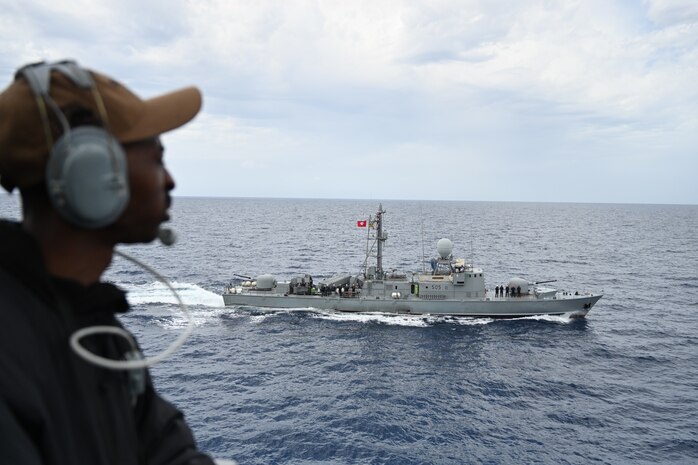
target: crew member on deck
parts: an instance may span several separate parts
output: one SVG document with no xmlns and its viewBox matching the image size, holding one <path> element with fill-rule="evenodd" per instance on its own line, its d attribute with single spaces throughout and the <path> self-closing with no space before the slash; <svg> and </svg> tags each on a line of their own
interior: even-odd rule
<svg viewBox="0 0 698 465">
<path fill-rule="evenodd" d="M 194 438 L 181 412 L 157 393 L 147 369 L 116 370 L 103 368 L 73 353 L 69 340 L 82 328 L 102 326 L 118 331 L 123 328 L 116 316 L 130 310 L 124 291 L 101 279 L 112 260 L 115 245 L 151 243 L 158 236 L 160 225 L 169 219 L 170 193 L 176 184 L 163 163 L 164 148 L 159 136 L 186 123 L 198 113 L 203 99 L 198 89 L 190 87 L 144 101 L 116 80 L 80 67 L 74 61 L 25 66 L 16 73 L 13 81 L 0 95 L 0 184 L 9 192 L 19 188 L 22 204 L 22 222 L 0 221 L 0 464 L 87 465 L 140 465 L 144 464 L 213 465 L 214 461 L 197 449 Z M 83 348 L 100 357 L 118 361 L 138 352 L 134 341 L 105 331 L 84 338 Z"/>
</svg>

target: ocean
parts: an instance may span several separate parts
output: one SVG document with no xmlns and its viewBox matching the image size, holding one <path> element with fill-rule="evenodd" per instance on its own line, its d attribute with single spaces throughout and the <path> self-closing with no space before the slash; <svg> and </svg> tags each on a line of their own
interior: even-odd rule
<svg viewBox="0 0 698 465">
<path fill-rule="evenodd" d="M 151 368 L 157 389 L 184 412 L 201 448 L 215 457 L 233 459 L 240 464 L 698 464 L 698 206 L 382 200 L 388 236 L 383 266 L 413 272 L 436 253 L 436 241 L 444 236 L 454 241 L 454 253 L 483 268 L 489 289 L 517 276 L 533 281 L 556 279 L 558 287 L 573 291 L 602 291 L 604 296 L 583 320 L 547 317 L 506 320 L 341 314 L 306 310 L 265 312 L 251 307 L 224 307 L 220 293 L 235 273 L 251 276 L 272 272 L 280 281 L 309 272 L 317 281 L 338 271 L 358 272 L 366 249 L 366 230 L 355 223 L 375 213 L 381 200 L 328 200 L 215 198 L 174 198 L 171 224 L 180 238 L 172 248 L 157 244 L 120 247 L 168 277 L 193 314 L 196 328 L 183 347 L 170 358 Z M 134 309 L 121 320 L 136 335 L 148 357 L 166 349 L 186 325 L 170 292 L 152 276 L 117 257 L 104 278 L 126 289 Z M 18 196 L 0 195 L 0 216 L 18 219 Z"/>
</svg>

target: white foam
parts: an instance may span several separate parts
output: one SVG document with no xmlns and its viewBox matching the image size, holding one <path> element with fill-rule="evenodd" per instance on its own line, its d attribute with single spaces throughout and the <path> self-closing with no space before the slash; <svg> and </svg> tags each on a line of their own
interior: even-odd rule
<svg viewBox="0 0 698 465">
<path fill-rule="evenodd" d="M 430 316 L 428 320 L 432 323 L 442 323 L 455 324 L 465 326 L 476 326 L 489 324 L 494 322 L 497 320 L 490 318 L 467 317 L 447 316 Z"/>
<path fill-rule="evenodd" d="M 328 320 L 345 322 L 348 321 L 364 323 L 379 323 L 389 325 L 419 327 L 427 327 L 429 324 L 424 317 L 412 315 L 392 315 L 380 313 L 351 313 L 329 312 L 321 312 L 312 314 L 316 318 Z"/>
<path fill-rule="evenodd" d="M 148 284 L 138 285 L 119 285 L 127 291 L 127 299 L 132 305 L 147 304 L 170 304 L 175 305 L 178 303 L 175 297 L 169 289 L 162 283 L 156 281 Z M 208 291 L 195 284 L 185 283 L 181 283 L 174 281 L 170 283 L 177 292 L 184 303 L 188 306 L 202 306 L 218 308 L 224 307 L 222 296 L 218 294 Z"/>
<path fill-rule="evenodd" d="M 301 311 L 308 313 L 311 318 L 342 322 L 376 323 L 388 325 L 414 327 L 426 327 L 435 324 L 443 323 L 470 326 L 484 325 L 496 321 L 490 318 L 477 318 L 446 316 L 424 315 L 393 314 L 378 312 L 343 312 L 328 310 L 320 310 L 316 308 L 308 307 L 299 307 L 297 308 L 287 308 L 269 309 L 265 313 L 252 315 L 250 316 L 252 323 L 259 323 L 276 315 L 285 314 Z"/>
<path fill-rule="evenodd" d="M 426 327 L 434 324 L 443 323 L 463 325 L 467 326 L 488 324 L 494 321 L 493 319 L 483 318 L 464 318 L 440 316 L 428 315 L 414 315 L 375 313 L 372 312 L 366 313 L 321 312 L 314 314 L 316 318 L 338 321 L 353 321 L 363 323 L 379 323 L 388 325 L 418 327 Z"/>
<path fill-rule="evenodd" d="M 157 319 L 157 324 L 166 329 L 174 329 L 185 328 L 188 324 L 187 319 L 179 312 L 167 317 Z M 198 327 L 204 325 L 213 318 L 218 317 L 218 312 L 213 310 L 205 311 L 200 310 L 194 311 L 190 311 L 191 318 L 194 326 Z"/>
<path fill-rule="evenodd" d="M 516 319 L 527 320 L 547 321 L 555 323 L 568 324 L 575 320 L 569 316 L 565 315 L 556 316 L 554 315 L 535 315 L 533 316 L 521 317 Z"/>
<path fill-rule="evenodd" d="M 255 324 L 259 324 L 263 322 L 268 318 L 274 315 L 275 314 L 269 313 L 267 314 L 255 315 L 251 315 L 250 318 L 251 322 Z"/>
</svg>

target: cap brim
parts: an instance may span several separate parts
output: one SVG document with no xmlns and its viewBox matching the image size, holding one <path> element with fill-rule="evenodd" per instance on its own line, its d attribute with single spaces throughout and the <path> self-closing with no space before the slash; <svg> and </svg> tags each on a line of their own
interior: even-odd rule
<svg viewBox="0 0 698 465">
<path fill-rule="evenodd" d="M 179 127 L 191 120 L 201 110 L 202 98 L 200 91 L 195 87 L 188 87 L 143 101 L 144 107 L 140 120 L 129 130 L 122 134 L 114 134 L 121 143 L 133 142 L 157 136 L 161 134 Z"/>
</svg>

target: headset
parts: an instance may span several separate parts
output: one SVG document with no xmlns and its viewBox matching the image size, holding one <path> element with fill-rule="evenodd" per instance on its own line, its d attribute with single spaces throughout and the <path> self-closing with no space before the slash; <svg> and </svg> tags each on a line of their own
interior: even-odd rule
<svg viewBox="0 0 698 465">
<path fill-rule="evenodd" d="M 43 62 L 27 65 L 17 71 L 15 78 L 25 77 L 37 102 L 50 154 L 46 168 L 46 182 L 48 194 L 55 209 L 69 222 L 79 227 L 90 229 L 96 229 L 113 223 L 125 209 L 129 199 L 129 191 L 126 158 L 123 148 L 116 138 L 108 132 L 109 123 L 104 103 L 91 74 L 71 59 L 52 63 Z M 65 115 L 49 94 L 52 71 L 60 72 L 79 88 L 92 92 L 104 128 L 96 126 L 80 126 L 72 129 Z M 62 126 L 63 133 L 54 143 L 47 112 L 48 105 Z"/>
</svg>

